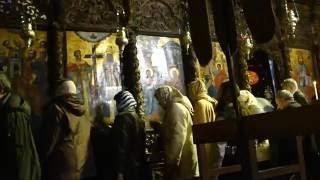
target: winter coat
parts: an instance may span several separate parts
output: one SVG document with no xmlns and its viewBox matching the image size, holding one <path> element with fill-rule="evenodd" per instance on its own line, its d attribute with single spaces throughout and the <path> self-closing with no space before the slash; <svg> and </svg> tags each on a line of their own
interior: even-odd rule
<svg viewBox="0 0 320 180">
<path fill-rule="evenodd" d="M 90 122 L 84 118 L 84 112 L 83 104 L 74 96 L 62 96 L 53 100 L 48 107 L 45 114 L 44 123 L 42 131 L 41 152 L 41 158 L 44 169 L 44 180 L 79 180 L 86 161 L 87 155 L 90 132 Z"/>
<path fill-rule="evenodd" d="M 94 159 L 97 172 L 97 179 L 100 180 L 106 180 L 111 179 L 113 173 L 112 156 L 111 157 L 112 151 L 111 144 L 113 144 L 112 130 L 110 125 L 109 127 L 106 123 L 101 122 L 99 123 L 95 123 L 95 124 L 91 131 L 91 140 L 93 148 Z"/>
<path fill-rule="evenodd" d="M 40 180 L 41 173 L 39 160 L 37 152 L 32 134 L 30 123 L 30 115 L 31 111 L 29 105 L 22 98 L 18 96 L 13 94 L 8 94 L 0 103 L 0 141 L 2 145 L 0 149 L 0 171 L 1 177 L 5 177 L 9 180 Z"/>
<path fill-rule="evenodd" d="M 215 120 L 215 113 L 214 109 L 217 104 L 216 100 L 207 95 L 207 92 L 205 84 L 201 81 L 197 80 L 192 82 L 188 85 L 188 90 L 189 96 L 193 104 L 194 110 L 193 123 L 196 124 L 207 123 L 216 121 Z M 204 145 L 205 147 L 204 152 L 201 152 L 206 154 L 206 161 L 210 169 L 221 167 L 224 156 L 224 146 L 220 147 L 218 143 L 211 143 L 213 144 L 208 144 Z"/>
<path fill-rule="evenodd" d="M 308 100 L 307 99 L 303 93 L 304 92 L 302 92 L 299 90 L 297 91 L 293 94 L 294 96 L 295 101 L 301 105 L 301 106 L 305 106 L 309 104 Z"/>
<path fill-rule="evenodd" d="M 296 138 L 281 138 L 279 139 L 273 140 L 273 146 L 275 146 L 275 155 L 277 162 L 278 160 L 278 165 L 285 165 L 293 163 L 297 161 L 297 149 Z M 298 103 L 294 101 L 293 102 L 289 102 L 291 103 L 284 109 L 289 109 L 298 108 L 302 106 Z"/>
<path fill-rule="evenodd" d="M 116 116 L 112 130 L 112 135 L 114 144 L 113 151 L 115 174 L 122 174 L 125 180 L 144 180 L 144 176 L 145 158 L 145 138 L 144 121 L 142 121 L 134 111 L 129 111 L 127 112 L 121 112 Z"/>
<path fill-rule="evenodd" d="M 175 167 L 177 164 L 178 168 L 177 171 L 172 172 L 177 174 L 174 175 L 172 173 L 172 177 L 181 177 L 181 179 L 191 179 L 194 177 L 198 176 L 198 163 L 196 147 L 193 142 L 192 127 L 193 124 L 191 115 L 193 111 L 192 106 L 188 99 L 184 96 L 183 98 L 174 100 L 170 103 L 166 109 L 163 122 L 164 147 L 165 151 L 165 159 L 167 166 L 171 166 Z"/>
<path fill-rule="evenodd" d="M 196 147 L 193 142 L 192 128 L 193 122 L 192 123 L 193 108 L 191 103 L 188 98 L 182 95 L 180 91 L 173 87 L 167 86 L 160 86 L 155 92 L 155 96 L 161 106 L 164 110 L 164 116 L 162 122 L 162 138 L 164 143 L 165 157 L 166 168 L 165 169 L 166 180 L 170 180 L 191 179 L 199 175 L 197 154 Z"/>
</svg>

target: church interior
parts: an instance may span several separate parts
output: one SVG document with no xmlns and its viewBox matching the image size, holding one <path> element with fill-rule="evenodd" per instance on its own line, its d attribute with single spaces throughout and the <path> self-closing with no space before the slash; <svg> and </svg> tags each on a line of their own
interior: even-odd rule
<svg viewBox="0 0 320 180">
<path fill-rule="evenodd" d="M 0 117 L 1 139 L 7 150 L 0 151 L 0 164 L 3 159 L 19 158 L 26 162 L 35 158 L 39 169 L 39 175 L 27 171 L 35 171 L 28 165 L 21 167 L 22 160 L 17 163 L 20 168 L 0 167 L 0 178 L 8 176 L 8 180 L 186 180 L 196 179 L 201 180 L 320 180 L 320 105 L 319 101 L 320 75 L 320 0 L 120 0 L 0 0 L 0 82 Z M 18 107 L 11 108 L 11 94 L 22 99 Z M 18 148 L 32 149 L 37 154 L 19 153 Z M 23 102 L 27 102 L 30 112 L 21 111 Z M 27 121 L 22 120 L 20 114 L 13 117 L 12 113 L 26 113 Z M 16 137 L 30 137 L 31 145 L 25 141 Z M 20 121 L 27 124 L 21 131 Z"/>
</svg>

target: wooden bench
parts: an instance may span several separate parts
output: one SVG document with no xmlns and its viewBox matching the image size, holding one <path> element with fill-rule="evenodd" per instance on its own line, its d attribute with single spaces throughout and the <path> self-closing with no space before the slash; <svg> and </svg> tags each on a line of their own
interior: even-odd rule
<svg viewBox="0 0 320 180">
<path fill-rule="evenodd" d="M 201 179 L 206 180 L 213 176 L 238 172 L 242 172 L 244 180 L 255 180 L 266 179 L 294 173 L 300 174 L 301 180 L 305 180 L 306 178 L 305 165 L 303 151 L 302 136 L 309 135 L 320 131 L 320 105 L 316 104 L 299 108 L 276 112 L 245 117 L 235 120 L 224 120 L 206 124 L 194 125 L 193 128 L 194 143 L 197 144 Z M 289 138 L 296 137 L 297 141 L 297 151 L 298 161 L 297 163 L 263 170 L 258 170 L 257 164 L 256 152 L 254 144 L 254 139 L 266 139 Z M 225 142 L 230 140 L 239 142 L 241 151 L 241 164 L 232 166 L 218 168 L 216 169 L 208 169 L 206 163 L 206 158 L 204 152 L 203 144 L 219 142 Z"/>
</svg>

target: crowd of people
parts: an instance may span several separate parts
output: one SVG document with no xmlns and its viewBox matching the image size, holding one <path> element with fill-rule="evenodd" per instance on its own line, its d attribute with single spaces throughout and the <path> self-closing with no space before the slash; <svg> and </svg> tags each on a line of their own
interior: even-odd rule
<svg viewBox="0 0 320 180">
<path fill-rule="evenodd" d="M 128 91 L 121 91 L 114 97 L 117 109 L 117 115 L 112 126 L 105 123 L 99 112 L 103 111 L 103 107 L 99 110 L 93 125 L 84 119 L 86 111 L 77 93 L 77 88 L 73 81 L 67 80 L 61 81 L 55 90 L 54 97 L 46 107 L 39 142 L 34 141 L 30 120 L 30 107 L 26 101 L 12 92 L 10 82 L 5 74 L 0 74 L 0 136 L 2 144 L 0 155 L 0 174 L 10 180 L 78 180 L 82 179 L 88 160 L 89 151 L 93 152 L 97 180 L 145 180 L 150 179 L 149 169 L 146 164 L 145 149 L 145 123 L 136 112 L 137 103 L 133 95 Z M 209 96 L 204 82 L 199 78 L 188 84 L 188 96 L 183 95 L 179 90 L 172 86 L 164 85 L 157 88 L 153 94 L 164 111 L 161 123 L 165 163 L 164 180 L 191 180 L 199 177 L 199 166 L 196 146 L 193 142 L 192 125 L 213 122 L 217 120 L 232 119 L 237 118 L 233 102 L 233 94 L 232 85 L 230 81 L 223 82 L 219 90 L 217 100 Z M 293 162 L 296 158 L 296 145 L 294 139 L 280 139 L 276 140 L 257 140 L 257 153 L 259 147 L 270 146 L 271 151 L 270 158 L 261 158 L 261 161 L 269 160 L 271 165 L 280 165 Z M 203 147 L 206 154 L 208 167 L 214 169 L 236 161 L 241 157 L 231 158 L 232 154 L 237 157 L 237 145 L 225 142 L 208 144 Z M 309 104 L 302 92 L 298 90 L 298 85 L 294 79 L 286 79 L 282 84 L 282 89 L 276 95 L 277 110 L 283 110 L 298 107 Z M 256 97 L 250 92 L 246 90 L 238 90 L 237 99 L 241 115 L 246 116 L 274 111 L 276 109 L 268 100 Z M 239 174 L 220 177 L 212 177 L 212 179 L 241 179 Z M 309 173 L 315 179 L 319 179 L 311 167 Z M 281 178 L 287 179 L 295 178 L 295 174 Z M 313 163 L 307 160 L 307 166 Z"/>
<path fill-rule="evenodd" d="M 89 143 L 92 142 L 93 151 L 95 155 L 96 178 L 94 179 L 109 180 L 141 180 L 148 175 L 143 169 L 145 159 L 144 154 L 145 150 L 144 145 L 144 122 L 136 113 L 136 100 L 130 92 L 126 91 L 122 91 L 116 94 L 114 98 L 116 102 L 118 115 L 116 117 L 112 128 L 109 128 L 98 115 L 93 127 L 85 118 L 86 109 L 84 108 L 83 103 L 77 95 L 77 89 L 75 83 L 69 80 L 61 81 L 55 91 L 54 97 L 44 110 L 44 115 L 39 142 L 35 142 L 31 126 L 31 122 L 30 107 L 26 101 L 12 91 L 10 82 L 5 74 L 0 74 L 0 141 L 2 144 L 0 155 L 0 174 L 8 180 L 78 180 L 83 179 L 88 163 L 90 147 Z"/>
</svg>

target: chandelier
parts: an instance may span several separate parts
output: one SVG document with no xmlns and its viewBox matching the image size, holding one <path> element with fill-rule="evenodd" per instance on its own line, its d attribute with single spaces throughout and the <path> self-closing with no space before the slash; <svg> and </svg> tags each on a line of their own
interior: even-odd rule
<svg viewBox="0 0 320 180">
<path fill-rule="evenodd" d="M 4 14 L 5 16 L 9 16 L 13 14 L 18 14 L 21 27 L 22 31 L 22 36 L 24 40 L 25 40 L 28 47 L 32 45 L 33 38 L 35 37 L 35 33 L 34 29 L 35 23 L 38 20 L 46 20 L 47 18 L 45 14 L 41 14 L 39 10 L 35 5 L 33 1 L 34 0 L 0 0 L 0 14 Z"/>
<path fill-rule="evenodd" d="M 297 37 L 296 36 L 296 30 L 297 24 L 300 19 L 298 11 L 294 0 L 292 0 L 292 6 L 293 7 L 289 8 L 287 0 L 285 0 L 285 9 L 287 17 L 288 26 L 289 30 L 289 36 L 293 38 Z"/>
</svg>

